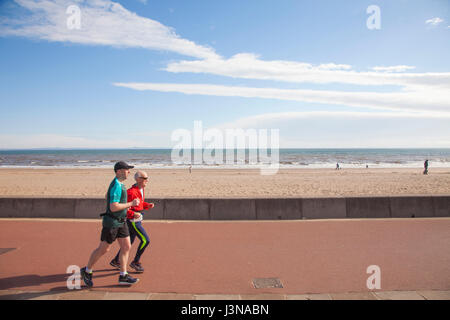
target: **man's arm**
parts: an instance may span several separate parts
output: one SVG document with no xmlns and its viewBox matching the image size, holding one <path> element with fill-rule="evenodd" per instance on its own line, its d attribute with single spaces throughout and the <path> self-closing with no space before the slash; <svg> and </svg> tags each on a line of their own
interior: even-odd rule
<svg viewBox="0 0 450 320">
<path fill-rule="evenodd" d="M 144 210 L 152 209 L 154 207 L 154 203 L 150 203 L 144 202 L 143 203 Z"/>
<path fill-rule="evenodd" d="M 133 201 L 125 203 L 120 203 L 121 196 L 122 190 L 120 185 L 116 184 L 111 188 L 110 193 L 110 202 L 109 207 L 111 212 L 115 212 L 130 208 L 130 207 L 134 206 L 139 205 L 139 199 L 134 199 Z"/>
<path fill-rule="evenodd" d="M 139 199 L 135 199 L 131 202 L 124 203 L 120 203 L 116 202 L 110 203 L 110 208 L 111 212 L 115 212 L 130 208 L 130 207 L 139 205 Z"/>
</svg>

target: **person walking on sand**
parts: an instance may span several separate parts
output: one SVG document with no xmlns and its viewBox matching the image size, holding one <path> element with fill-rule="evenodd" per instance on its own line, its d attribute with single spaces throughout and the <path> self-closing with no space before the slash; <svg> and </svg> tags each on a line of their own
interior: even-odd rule
<svg viewBox="0 0 450 320">
<path fill-rule="evenodd" d="M 143 210 L 152 209 L 155 204 L 144 202 L 145 196 L 144 190 L 148 182 L 148 176 L 146 172 L 142 171 L 136 171 L 135 178 L 136 183 L 131 188 L 127 190 L 128 201 L 132 201 L 135 199 L 139 199 L 139 205 L 129 208 L 127 214 L 127 224 L 130 231 L 130 240 L 132 245 L 136 237 L 141 240 L 134 259 L 130 265 L 135 271 L 142 273 L 144 269 L 140 262 L 140 258 L 151 241 L 142 225 L 143 215 Z M 114 267 L 120 268 L 121 264 L 119 259 L 121 250 L 120 249 L 115 257 L 109 264 Z"/>
<path fill-rule="evenodd" d="M 127 215 L 127 209 L 133 206 L 138 206 L 140 202 L 139 198 L 127 203 L 127 193 L 125 187 L 121 182 L 127 179 L 130 172 L 129 170 L 135 166 L 129 166 L 126 162 L 120 161 L 115 164 L 114 169 L 116 176 L 110 184 L 106 195 L 107 199 L 106 212 L 100 215 L 103 217 L 102 224 L 102 228 L 99 246 L 92 252 L 87 265 L 80 270 L 80 274 L 85 284 L 89 287 L 93 287 L 92 275 L 94 265 L 103 255 L 109 251 L 112 243 L 117 239 L 121 249 L 121 253 L 119 259 L 121 263 L 119 282 L 120 285 L 131 285 L 139 281 L 128 274 L 126 269 L 129 253 L 131 248 L 130 237 L 128 227 L 125 222 Z"/>
<path fill-rule="evenodd" d="M 336 170 L 340 170 L 340 167 L 338 162 L 336 165 Z"/>
<path fill-rule="evenodd" d="M 424 170 L 423 174 L 426 175 L 428 174 L 428 160 L 429 159 L 425 160 L 424 165 Z"/>
</svg>

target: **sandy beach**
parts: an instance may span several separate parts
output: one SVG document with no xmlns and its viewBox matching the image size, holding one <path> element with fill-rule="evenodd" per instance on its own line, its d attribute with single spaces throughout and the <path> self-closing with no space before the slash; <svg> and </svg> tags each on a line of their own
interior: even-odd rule
<svg viewBox="0 0 450 320">
<path fill-rule="evenodd" d="M 191 174 L 185 169 L 157 169 L 147 170 L 150 180 L 146 193 L 147 198 L 247 198 L 316 197 L 412 195 L 450 195 L 450 168 L 432 168 L 427 176 L 423 175 L 421 169 L 401 169 L 346 169 L 337 171 L 333 169 L 290 169 L 280 170 L 277 175 L 266 176 L 260 175 L 260 170 L 206 169 L 194 169 Z M 103 198 L 110 182 L 114 176 L 113 170 L 101 169 L 1 169 L 0 170 L 0 197 L 64 197 Z M 124 183 L 129 188 L 134 182 L 135 169 L 131 169 L 130 177 Z"/>
</svg>

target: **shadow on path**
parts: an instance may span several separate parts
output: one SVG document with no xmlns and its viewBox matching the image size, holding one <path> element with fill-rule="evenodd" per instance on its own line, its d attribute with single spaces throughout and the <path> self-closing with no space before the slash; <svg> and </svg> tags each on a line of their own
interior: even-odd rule
<svg viewBox="0 0 450 320">
<path fill-rule="evenodd" d="M 73 274 L 63 273 L 62 274 L 58 274 L 42 276 L 37 274 L 23 275 L 0 279 L 0 290 L 16 289 L 24 287 L 38 287 L 42 285 L 47 284 L 58 283 L 64 286 L 59 288 L 67 289 L 66 284 L 68 277 Z M 105 269 L 101 270 L 95 270 L 93 275 L 94 279 L 99 278 L 108 277 L 115 273 L 119 274 L 118 270 L 112 269 Z M 109 273 L 99 274 L 101 272 L 107 272 Z M 82 286 L 84 282 L 81 280 Z"/>
</svg>

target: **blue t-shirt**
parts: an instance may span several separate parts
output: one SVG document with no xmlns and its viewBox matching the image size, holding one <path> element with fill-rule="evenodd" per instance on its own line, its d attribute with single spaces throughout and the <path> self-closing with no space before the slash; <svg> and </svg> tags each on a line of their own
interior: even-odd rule
<svg viewBox="0 0 450 320">
<path fill-rule="evenodd" d="M 103 227 L 114 228 L 118 227 L 123 225 L 126 220 L 127 209 L 120 210 L 113 213 L 110 209 L 110 204 L 115 202 L 118 203 L 127 203 L 127 192 L 125 187 L 116 177 L 110 184 L 108 191 L 106 215 L 103 216 Z M 117 219 L 123 220 L 124 222 L 121 222 Z"/>
<path fill-rule="evenodd" d="M 119 182 L 117 178 L 116 177 L 113 181 L 113 184 L 110 189 L 110 200 L 109 202 L 110 204 L 115 202 L 120 203 L 121 198 L 122 194 L 122 188 L 123 184 Z"/>
</svg>

